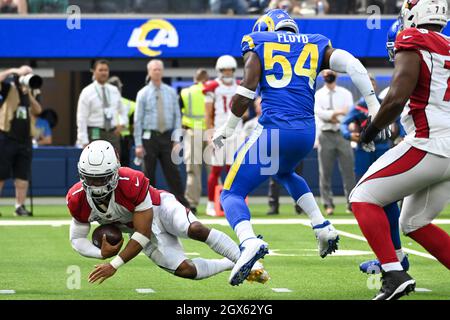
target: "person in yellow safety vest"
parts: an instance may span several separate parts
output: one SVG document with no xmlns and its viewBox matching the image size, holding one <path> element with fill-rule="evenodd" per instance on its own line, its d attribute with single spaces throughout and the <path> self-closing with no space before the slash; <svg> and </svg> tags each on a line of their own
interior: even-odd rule
<svg viewBox="0 0 450 320">
<path fill-rule="evenodd" d="M 203 137 L 206 128 L 205 119 L 205 101 L 203 91 L 203 85 L 209 78 L 207 71 L 204 69 L 198 69 L 194 76 L 194 84 L 181 90 L 182 120 L 182 126 L 184 130 L 184 135 L 183 139 L 184 145 L 184 160 L 186 167 L 187 176 L 185 196 L 189 202 L 191 211 L 196 215 L 202 189 L 202 173 L 203 155 L 204 151 L 207 146 L 207 142 Z M 209 170 L 207 165 L 207 175 Z"/>
<path fill-rule="evenodd" d="M 128 167 L 130 166 L 130 155 L 131 149 L 134 143 L 133 140 L 133 120 L 135 108 L 135 101 L 130 100 L 126 98 L 122 97 L 121 99 L 123 107 L 127 110 L 128 120 L 129 118 L 128 125 L 125 129 L 121 131 L 120 144 L 121 145 L 120 160 L 121 165 Z M 112 84 L 118 88 L 121 95 L 122 95 L 122 91 L 123 85 L 119 77 L 115 76 L 109 77 L 108 83 Z"/>
</svg>

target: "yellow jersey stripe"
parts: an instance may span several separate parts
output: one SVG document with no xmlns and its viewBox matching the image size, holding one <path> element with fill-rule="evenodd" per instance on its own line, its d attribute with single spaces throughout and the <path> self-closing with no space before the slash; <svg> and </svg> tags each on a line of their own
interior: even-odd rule
<svg viewBox="0 0 450 320">
<path fill-rule="evenodd" d="M 253 132 L 253 133 L 244 145 L 238 154 L 231 167 L 229 171 L 225 180 L 223 189 L 226 190 L 230 190 L 230 189 L 240 167 L 244 159 L 246 154 L 251 147 L 257 140 L 260 135 L 261 135 L 263 127 L 260 125 L 258 125 Z"/>
</svg>

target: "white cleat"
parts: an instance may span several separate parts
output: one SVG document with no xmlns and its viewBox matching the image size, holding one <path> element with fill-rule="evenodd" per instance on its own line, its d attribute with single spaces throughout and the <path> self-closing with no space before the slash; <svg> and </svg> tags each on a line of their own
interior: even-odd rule
<svg viewBox="0 0 450 320">
<path fill-rule="evenodd" d="M 233 268 L 229 279 L 229 283 L 234 286 L 242 283 L 249 275 L 254 265 L 257 261 L 265 256 L 268 252 L 268 244 L 264 241 L 259 238 L 249 238 L 240 244 L 241 252 L 240 257 Z"/>
<path fill-rule="evenodd" d="M 210 201 L 208 201 L 206 209 L 206 214 L 209 216 L 213 216 L 213 217 L 217 216 L 215 209 L 215 207 L 214 202 Z"/>
<path fill-rule="evenodd" d="M 334 252 L 338 249 L 338 245 L 339 237 L 337 232 L 333 225 L 327 220 L 325 222 L 319 225 L 313 226 L 313 230 L 314 230 L 317 241 L 318 241 L 319 253 L 322 258 L 325 258 L 328 254 L 332 254 Z"/>
<path fill-rule="evenodd" d="M 263 264 L 259 261 L 257 261 L 253 266 L 249 275 L 246 280 L 250 282 L 257 282 L 259 283 L 264 284 L 269 280 L 271 279 L 268 273 L 264 268 Z"/>
</svg>

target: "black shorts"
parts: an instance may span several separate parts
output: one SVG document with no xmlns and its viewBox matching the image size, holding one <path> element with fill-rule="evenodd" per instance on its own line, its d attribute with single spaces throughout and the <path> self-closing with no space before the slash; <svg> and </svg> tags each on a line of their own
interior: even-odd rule
<svg viewBox="0 0 450 320">
<path fill-rule="evenodd" d="M 2 133 L 0 133 L 0 180 L 5 180 L 11 178 L 24 180 L 28 181 L 31 169 L 32 155 L 32 144 L 26 144 L 20 143 L 8 137 Z"/>
</svg>

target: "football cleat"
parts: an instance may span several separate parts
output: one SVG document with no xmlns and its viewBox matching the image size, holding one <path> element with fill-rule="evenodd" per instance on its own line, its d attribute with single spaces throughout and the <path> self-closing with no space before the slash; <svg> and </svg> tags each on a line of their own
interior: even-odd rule
<svg viewBox="0 0 450 320">
<path fill-rule="evenodd" d="M 238 260 L 232 270 L 229 279 L 229 283 L 234 286 L 241 284 L 249 275 L 254 265 L 257 261 L 265 256 L 268 252 L 268 244 L 259 237 L 257 238 L 250 238 L 243 241 L 240 246 L 241 252 L 240 258 Z"/>
<path fill-rule="evenodd" d="M 257 282 L 263 284 L 270 280 L 270 277 L 268 273 L 264 268 L 264 267 L 260 261 L 257 261 L 252 268 L 250 273 L 246 280 L 250 282 Z"/>
<path fill-rule="evenodd" d="M 381 271 L 381 263 L 376 259 L 372 260 L 366 261 L 360 264 L 359 268 L 361 272 L 369 274 L 379 274 Z M 404 271 L 408 271 L 410 266 L 408 258 L 408 255 L 405 255 L 401 262 Z"/>
<path fill-rule="evenodd" d="M 334 252 L 338 249 L 339 236 L 336 230 L 330 222 L 327 219 L 325 222 L 319 225 L 313 226 L 313 229 L 315 233 L 316 238 L 318 242 L 319 253 L 322 258 L 325 258 L 328 254 L 332 254 Z"/>
<path fill-rule="evenodd" d="M 208 201 L 206 209 L 206 213 L 208 216 L 212 216 L 213 217 L 217 216 L 215 208 L 214 202 L 210 201 Z"/>
<path fill-rule="evenodd" d="M 380 290 L 376 296 L 371 300 L 396 300 L 405 295 L 407 295 L 415 290 L 416 283 L 414 279 L 405 271 L 390 271 L 388 272 L 382 271 L 382 286 Z"/>
</svg>

